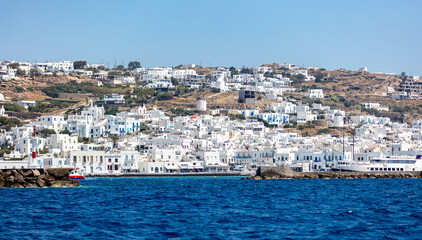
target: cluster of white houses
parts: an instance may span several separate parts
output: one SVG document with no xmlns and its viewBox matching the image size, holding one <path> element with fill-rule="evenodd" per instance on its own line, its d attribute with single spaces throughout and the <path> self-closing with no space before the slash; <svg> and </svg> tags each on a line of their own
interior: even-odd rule
<svg viewBox="0 0 422 240">
<path fill-rule="evenodd" d="M 283 98 L 283 92 L 296 90 L 290 86 L 291 80 L 281 74 L 267 74 L 274 72 L 271 67 L 256 67 L 249 73 L 232 74 L 231 69 L 219 68 L 211 72 L 210 76 L 200 75 L 189 65 L 177 69 L 169 68 L 134 69 L 134 75 L 145 81 L 145 87 L 163 91 L 173 88 L 173 79 L 192 88 L 200 88 L 207 85 L 222 92 L 233 90 L 239 91 L 239 102 L 249 103 L 254 101 L 256 91 L 275 102 L 264 111 L 252 108 L 240 109 L 218 109 L 207 111 L 205 99 L 199 99 L 197 105 L 198 114 L 191 116 L 181 116 L 171 117 L 161 110 L 139 106 L 115 115 L 105 115 L 103 107 L 91 105 L 83 109 L 79 115 L 57 116 L 42 116 L 35 121 L 0 134 L 0 145 L 13 147 L 13 151 L 0 160 L 0 168 L 55 167 L 73 167 L 82 169 L 86 174 L 111 174 L 132 172 L 150 174 L 160 173 L 249 171 L 263 165 L 283 165 L 304 171 L 321 170 L 336 167 L 343 161 L 367 162 L 374 158 L 402 155 L 413 155 L 420 154 L 422 139 L 422 121 L 416 121 L 410 126 L 404 123 L 391 122 L 389 118 L 378 117 L 369 115 L 357 115 L 349 116 L 346 112 L 316 103 L 309 105 L 288 101 Z M 346 127 L 353 127 L 356 133 L 353 137 L 333 136 L 325 131 L 315 137 L 303 136 L 287 130 L 293 123 L 322 126 L 326 129 L 342 129 Z M 64 72 L 73 70 L 73 64 L 69 62 L 28 65 L 29 70 L 34 66 L 41 72 L 58 70 Z M 291 70 L 291 75 L 303 75 L 305 81 L 316 80 L 306 70 L 291 64 L 284 64 L 280 67 Z M 104 103 L 122 104 L 125 100 L 123 95 L 111 94 L 104 97 Z M 305 95 L 310 98 L 320 99 L 325 97 L 322 89 L 310 89 Z M 370 108 L 386 111 L 389 109 L 377 103 L 362 103 L 363 108 Z M 1 65 L 2 77 L 13 75 L 17 72 Z M 39 132 L 45 129 L 52 129 L 57 133 L 44 136 Z M 27 107 L 34 103 L 21 101 L 20 105 Z M 119 80 L 129 82 L 135 79 L 126 77 Z M 233 119 L 228 113 L 244 116 Z M 27 65 L 20 63 L 23 68 Z"/>
<path fill-rule="evenodd" d="M 268 66 L 261 66 L 250 69 L 245 73 L 240 69 L 231 69 L 219 67 L 209 72 L 209 74 L 198 74 L 196 70 L 200 69 L 194 64 L 189 64 L 181 65 L 176 68 L 169 67 L 137 68 L 129 71 L 125 69 L 125 74 L 110 74 L 115 70 L 108 70 L 101 64 L 95 64 L 87 65 L 85 69 L 74 69 L 73 62 L 68 61 L 37 63 L 25 62 L 8 61 L 0 63 L 0 79 L 12 79 L 17 77 L 17 71 L 20 70 L 28 73 L 32 70 L 36 70 L 40 74 L 44 75 L 61 74 L 76 74 L 81 75 L 99 80 L 99 84 L 105 83 L 114 84 L 121 84 L 125 83 L 134 84 L 138 80 L 145 84 L 145 88 L 152 88 L 159 91 L 171 91 L 175 89 L 172 80 L 175 79 L 178 83 L 194 89 L 199 89 L 205 87 L 210 87 L 220 89 L 220 91 L 238 90 L 244 88 L 258 92 L 265 93 L 266 97 L 271 99 L 275 99 L 285 91 L 296 91 L 291 86 L 291 81 L 289 76 L 302 76 L 304 81 L 315 81 L 316 79 L 309 71 L 319 69 L 313 67 L 301 68 L 293 64 L 278 64 L 278 69 L 282 69 L 288 71 L 286 75 L 275 72 L 273 68 Z M 406 76 L 402 83 L 396 91 L 390 87 L 388 93 L 391 97 L 399 99 L 408 98 L 414 99 L 419 98 L 418 94 L 422 93 L 421 89 L 422 83 L 418 76 Z M 323 98 L 322 91 L 315 89 L 306 95 L 312 98 Z M 360 68 L 359 72 L 366 72 L 367 68 Z M 386 110 L 382 106 L 379 110 Z M 10 64 L 15 64 L 12 69 Z M 96 68 L 96 72 L 91 70 Z"/>
<path fill-rule="evenodd" d="M 391 122 L 390 119 L 361 115 L 347 116 L 344 111 L 334 110 L 320 104 L 298 106 L 291 102 L 279 101 L 263 112 L 255 109 L 241 110 L 232 110 L 244 115 L 245 119 L 233 120 L 223 114 L 224 109 L 206 114 L 199 114 L 192 116 L 179 116 L 171 118 L 162 111 L 144 106 L 135 107 L 128 112 L 122 112 L 115 115 L 104 115 L 104 108 L 92 105 L 83 109 L 80 115 L 58 116 L 43 116 L 35 121 L 1 134 L 0 145 L 14 145 L 14 150 L 0 161 L 0 168 L 17 168 L 38 167 L 49 168 L 72 167 L 80 168 L 88 174 L 113 174 L 132 172 L 150 174 L 163 173 L 249 171 L 263 165 L 283 165 L 304 171 L 320 170 L 336 167 L 338 163 L 345 160 L 363 162 L 382 156 L 418 154 L 422 143 L 422 121 L 415 121 L 412 126 Z M 328 128 L 340 128 L 348 124 L 356 129 L 356 135 L 352 137 L 321 135 L 314 137 L 300 136 L 296 133 L 287 131 L 283 126 L 294 120 L 299 123 L 314 123 L 323 118 Z M 44 128 L 53 129 L 57 134 L 44 136 L 40 133 Z M 268 127 L 260 120 L 264 120 L 277 127 Z M 198 105 L 204 109 L 204 102 Z"/>
<path fill-rule="evenodd" d="M 180 83 L 190 88 L 197 89 L 207 86 L 208 87 L 216 88 L 223 92 L 231 90 L 237 90 L 245 88 L 266 94 L 268 98 L 276 98 L 285 91 L 294 91 L 295 89 L 290 86 L 290 78 L 279 74 L 273 74 L 269 77 L 268 73 L 273 73 L 273 68 L 262 66 L 252 68 L 250 72 L 246 73 L 241 73 L 241 69 L 236 70 L 236 75 L 226 68 L 218 68 L 206 75 L 197 74 L 194 64 L 187 64 L 177 68 L 165 67 L 156 67 L 148 69 L 142 68 L 137 68 L 131 71 L 131 76 L 122 76 L 110 74 L 113 70 L 97 70 L 95 73 L 91 69 L 101 67 L 104 69 L 104 65 L 96 64 L 89 65 L 89 69 L 74 69 L 73 62 L 69 61 L 39 63 L 21 62 L 13 61 L 0 63 L 0 79 L 11 79 L 19 77 L 16 71 L 21 70 L 28 74 L 31 70 L 35 70 L 40 74 L 44 75 L 61 74 L 76 74 L 98 79 L 100 84 L 105 83 L 113 84 L 132 83 L 136 83 L 136 78 L 144 83 L 146 88 L 152 88 L 159 91 L 171 91 L 176 89 L 171 80 L 174 79 Z M 293 76 L 303 75 L 305 81 L 315 80 L 315 77 L 309 75 L 307 69 L 299 69 L 296 65 L 288 64 L 282 64 L 281 66 L 291 70 Z M 313 96 L 322 96 L 317 94 L 310 94 Z"/>
</svg>

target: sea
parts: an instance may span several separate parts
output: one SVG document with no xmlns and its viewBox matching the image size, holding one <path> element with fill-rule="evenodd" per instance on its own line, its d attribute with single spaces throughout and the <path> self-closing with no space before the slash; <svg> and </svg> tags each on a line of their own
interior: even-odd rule
<svg viewBox="0 0 422 240">
<path fill-rule="evenodd" d="M 50 188 L 0 189 L 0 239 L 422 239 L 422 179 L 348 179 L 270 180 L 244 180 L 239 177 L 138 177 L 136 178 L 89 178 L 81 182 L 81 187 L 71 188 Z"/>
</svg>

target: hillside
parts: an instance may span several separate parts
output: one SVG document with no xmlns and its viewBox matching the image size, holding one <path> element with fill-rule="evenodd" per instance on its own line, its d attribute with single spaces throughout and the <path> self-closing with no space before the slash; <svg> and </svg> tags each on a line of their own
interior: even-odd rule
<svg viewBox="0 0 422 240">
<path fill-rule="evenodd" d="M 157 102 L 157 105 L 162 108 L 175 108 L 196 109 L 196 100 L 201 97 L 207 100 L 207 109 L 217 109 L 221 108 L 228 109 L 239 109 L 254 108 L 264 110 L 267 106 L 271 106 L 271 103 L 276 102 L 275 100 L 270 100 L 266 99 L 262 96 L 260 100 L 258 100 L 253 104 L 244 104 L 238 103 L 238 92 L 232 92 L 234 91 L 215 93 L 211 92 L 208 88 L 204 90 L 196 91 L 189 93 L 176 97 L 171 100 Z"/>
<path fill-rule="evenodd" d="M 94 80 L 89 78 L 69 76 L 35 76 L 33 77 L 27 76 L 23 77 L 18 77 L 14 79 L 10 80 L 0 80 L 0 92 L 4 94 L 6 102 L 13 99 L 22 100 L 41 100 L 49 97 L 45 93 L 41 91 L 42 88 L 68 83 L 72 81 L 83 82 L 94 82 Z"/>
</svg>

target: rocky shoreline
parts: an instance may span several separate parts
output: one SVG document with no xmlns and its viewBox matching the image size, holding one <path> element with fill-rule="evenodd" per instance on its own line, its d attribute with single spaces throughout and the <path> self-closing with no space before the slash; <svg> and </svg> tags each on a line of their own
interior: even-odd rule
<svg viewBox="0 0 422 240">
<path fill-rule="evenodd" d="M 394 172 L 296 172 L 290 169 L 283 166 L 271 167 L 264 167 L 259 167 L 255 176 L 252 176 L 244 179 L 253 179 L 257 180 L 266 179 L 360 179 L 367 178 L 365 179 L 378 178 L 422 178 L 422 171 Z"/>
<path fill-rule="evenodd" d="M 17 188 L 40 187 L 70 187 L 79 186 L 79 181 L 75 180 L 69 180 L 69 174 L 72 169 L 68 168 L 51 168 L 49 169 L 0 169 L 0 188 Z"/>
</svg>

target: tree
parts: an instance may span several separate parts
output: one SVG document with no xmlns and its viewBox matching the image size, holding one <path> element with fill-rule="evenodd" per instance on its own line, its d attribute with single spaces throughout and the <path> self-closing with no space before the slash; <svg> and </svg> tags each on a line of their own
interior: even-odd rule
<svg viewBox="0 0 422 240">
<path fill-rule="evenodd" d="M 145 132 L 149 130 L 148 124 L 147 126 L 145 123 L 141 123 L 140 127 L 139 128 L 140 133 L 141 132 Z"/>
<path fill-rule="evenodd" d="M 176 79 L 172 77 L 171 79 L 171 83 L 175 86 L 179 85 L 179 81 Z"/>
<path fill-rule="evenodd" d="M 121 111 L 117 108 L 109 108 L 111 109 L 106 109 L 104 113 L 106 115 L 115 115 Z"/>
<path fill-rule="evenodd" d="M 100 71 L 98 69 L 93 67 L 90 67 L 85 70 L 90 71 L 92 71 L 93 73 L 97 73 Z"/>
<path fill-rule="evenodd" d="M 245 74 L 250 74 L 251 72 L 251 70 L 247 68 L 242 68 L 240 72 L 240 73 Z"/>
<path fill-rule="evenodd" d="M 141 65 L 139 61 L 131 61 L 130 63 L 129 61 L 128 68 L 129 70 L 133 70 L 137 68 L 141 68 Z"/>
<path fill-rule="evenodd" d="M 17 75 L 25 75 L 26 73 L 26 71 L 19 68 L 17 70 Z"/>
<path fill-rule="evenodd" d="M 320 82 L 323 81 L 324 77 L 324 74 L 320 72 L 319 71 L 316 75 L 315 73 L 316 82 Z"/>
<path fill-rule="evenodd" d="M 118 146 L 119 136 L 115 135 L 114 135 L 110 137 L 113 142 L 113 148 L 117 148 Z"/>
<path fill-rule="evenodd" d="M 16 63 L 11 63 L 6 66 L 13 69 L 18 69 L 19 65 L 20 67 L 19 63 L 15 62 Z"/>
<path fill-rule="evenodd" d="M 0 129 L 7 129 L 5 130 L 10 131 L 12 127 L 18 126 L 18 127 L 22 126 L 22 124 L 19 119 L 15 118 L 0 117 Z"/>
<path fill-rule="evenodd" d="M 123 65 L 119 65 L 114 69 L 121 71 L 125 70 L 124 69 L 124 66 Z"/>
<path fill-rule="evenodd" d="M 72 64 L 74 65 L 74 69 L 83 69 L 87 66 L 87 62 L 86 61 L 78 60 L 80 61 L 76 61 Z"/>
<path fill-rule="evenodd" d="M 71 135 L 72 133 L 67 129 L 60 131 L 60 134 L 66 134 Z"/>
<path fill-rule="evenodd" d="M 22 106 L 15 104 L 5 104 L 4 107 L 6 111 L 17 112 L 25 112 L 26 110 L 26 108 Z"/>
<path fill-rule="evenodd" d="M 296 75 L 296 76 L 299 81 L 304 81 L 305 80 L 305 76 L 303 74 L 300 74 Z"/>
<path fill-rule="evenodd" d="M 43 129 L 39 132 L 43 135 L 48 137 L 49 136 L 53 134 L 56 134 L 55 130 L 46 128 Z"/>
<path fill-rule="evenodd" d="M 264 77 L 271 78 L 275 75 L 274 74 L 273 72 L 265 72 L 264 75 Z"/>
<path fill-rule="evenodd" d="M 38 70 L 36 69 L 31 69 L 30 71 L 30 75 L 31 77 L 38 76 L 40 74 Z"/>
<path fill-rule="evenodd" d="M 403 71 L 400 76 L 401 76 L 402 79 L 405 79 L 406 75 L 405 71 L 404 73 Z"/>
</svg>

